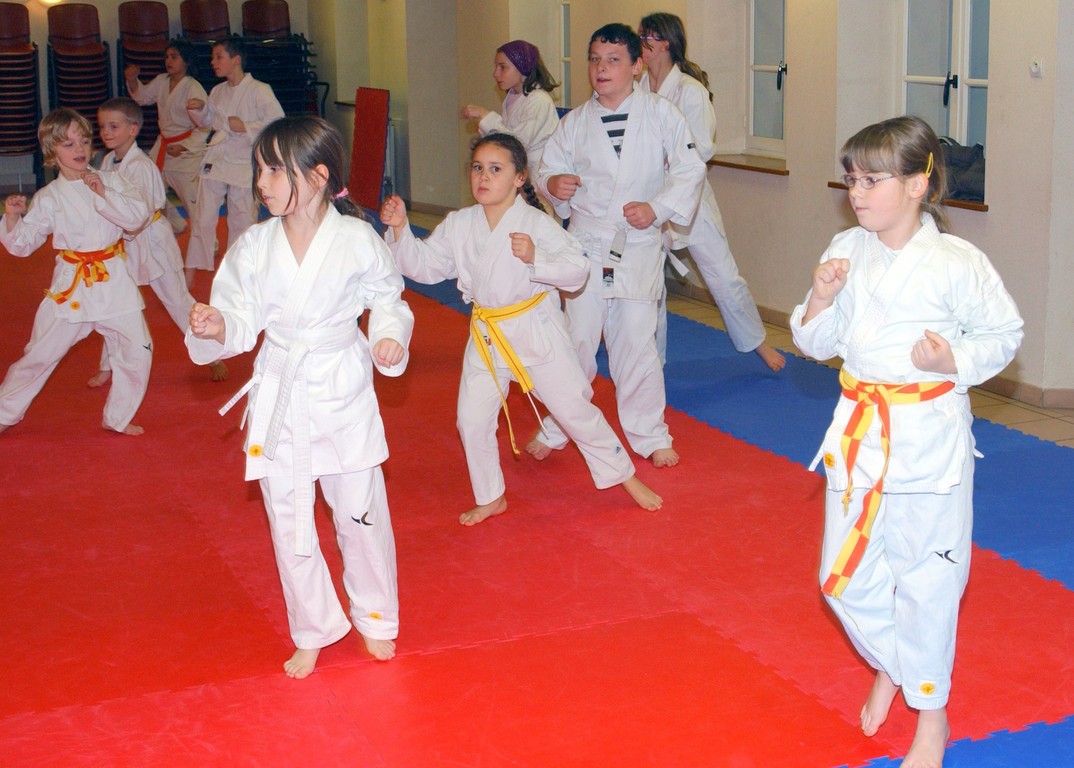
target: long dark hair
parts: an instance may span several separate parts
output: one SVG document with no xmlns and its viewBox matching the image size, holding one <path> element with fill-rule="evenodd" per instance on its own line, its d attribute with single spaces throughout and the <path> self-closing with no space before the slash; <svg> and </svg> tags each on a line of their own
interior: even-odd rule
<svg viewBox="0 0 1074 768">
<path fill-rule="evenodd" d="M 932 216 L 940 232 L 948 232 L 948 220 L 942 202 L 946 194 L 946 181 L 942 149 L 934 131 L 924 119 L 916 116 L 902 116 L 889 119 L 866 127 L 847 140 L 840 152 L 840 162 L 848 173 L 854 170 L 886 172 L 898 176 L 907 176 L 919 173 L 927 175 L 928 187 L 921 204 L 924 210 Z"/>
<path fill-rule="evenodd" d="M 198 79 L 198 70 L 196 60 L 196 54 L 192 45 L 188 40 L 181 38 L 173 38 L 168 43 L 165 50 L 174 49 L 185 64 L 186 70 L 186 74 L 196 80 Z"/>
<path fill-rule="evenodd" d="M 345 189 L 343 140 L 338 130 L 324 119 L 310 115 L 295 115 L 277 119 L 264 128 L 254 144 L 251 157 L 255 182 L 253 186 L 255 199 L 260 205 L 264 202 L 256 183 L 259 157 L 264 164 L 284 169 L 292 191 L 287 205 L 294 199 L 297 171 L 309 182 L 316 166 L 322 165 L 327 169 L 328 177 L 322 190 L 324 203 L 332 202 L 341 214 L 359 216 L 356 206 L 342 193 Z"/>
<path fill-rule="evenodd" d="M 697 64 L 686 58 L 687 41 L 683 23 L 678 16 L 668 13 L 654 13 L 643 17 L 639 25 L 642 35 L 655 37 L 668 43 L 668 52 L 673 63 L 679 66 L 680 70 L 702 83 L 709 92 L 710 102 L 713 97 L 709 84 L 707 73 Z"/>
<path fill-rule="evenodd" d="M 529 94 L 534 88 L 538 88 L 550 94 L 554 90 L 560 85 L 553 77 L 547 69 L 540 55 L 538 54 L 537 62 L 529 75 L 525 77 L 522 88 L 523 94 Z"/>
<path fill-rule="evenodd" d="M 521 173 L 526 177 L 520 192 L 528 204 L 543 211 L 543 206 L 529 178 L 527 169 L 528 165 L 527 153 L 520 140 L 511 134 L 501 133 L 491 133 L 477 139 L 472 143 L 471 154 L 471 160 L 478 149 L 485 145 L 491 145 L 499 147 L 505 150 L 510 154 L 512 163 L 517 173 Z"/>
</svg>

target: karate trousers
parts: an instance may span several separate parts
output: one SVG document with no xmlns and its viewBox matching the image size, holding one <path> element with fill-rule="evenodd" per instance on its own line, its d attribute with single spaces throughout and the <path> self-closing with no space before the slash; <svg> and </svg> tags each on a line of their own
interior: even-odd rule
<svg viewBox="0 0 1074 768">
<path fill-rule="evenodd" d="M 553 359 L 547 363 L 526 367 L 535 388 L 530 392 L 544 403 L 552 417 L 581 451 L 597 488 L 603 489 L 622 483 L 634 474 L 633 463 L 599 408 L 592 403 L 592 388 L 578 364 L 576 354 L 565 336 L 554 335 L 549 340 L 553 348 Z M 499 392 L 507 393 L 512 378 L 506 369 L 497 366 L 495 380 L 475 348 L 471 338 L 466 347 L 457 411 L 457 426 L 463 445 L 475 501 L 479 505 L 490 503 L 505 493 L 505 483 L 500 463 L 496 430 L 502 405 Z M 532 411 L 528 406 L 524 411 L 512 410 L 512 423 L 519 441 L 520 422 L 532 418 Z M 494 351 L 494 361 L 500 357 Z"/>
<path fill-rule="evenodd" d="M 872 668 L 886 672 L 901 689 L 906 703 L 916 709 L 932 710 L 946 706 L 951 686 L 959 605 L 968 578 L 971 554 L 973 459 L 966 460 L 961 482 L 947 494 L 917 493 L 884 493 L 864 556 L 839 599 L 825 596 L 856 650 Z M 824 583 L 862 507 L 862 498 L 868 489 L 854 489 L 848 513 L 844 515 L 841 491 L 827 490 L 820 581 Z"/>
<path fill-rule="evenodd" d="M 121 432 L 131 423 L 145 395 L 152 365 L 152 344 L 150 334 L 141 309 L 103 320 L 79 323 L 68 322 L 66 314 L 58 312 L 53 299 L 45 298 L 38 307 L 29 341 L 21 358 L 11 365 L 0 387 L 0 423 L 9 426 L 22 420 L 30 405 L 60 361 L 75 344 L 95 330 L 104 337 L 114 368 L 113 380 L 107 396 L 102 423 L 105 428 Z"/>
<path fill-rule="evenodd" d="M 257 221 L 257 206 L 254 200 L 252 188 L 236 186 L 202 176 L 199 182 L 197 201 L 191 221 L 191 233 L 186 256 L 186 268 L 213 271 L 215 267 L 215 238 L 220 206 L 226 198 L 228 239 L 227 244 L 229 248 L 246 229 Z"/>
<path fill-rule="evenodd" d="M 149 285 L 160 300 L 170 317 L 184 335 L 189 327 L 189 316 L 190 310 L 195 302 L 187 287 L 185 279 L 181 271 L 165 271 L 162 275 L 150 281 Z M 110 353 L 106 342 L 103 349 L 99 366 L 100 371 L 111 370 L 109 359 Z"/>
<path fill-rule="evenodd" d="M 318 649 L 333 644 L 349 633 L 352 623 L 365 638 L 388 640 L 397 638 L 399 617 L 395 545 L 382 470 L 379 465 L 363 471 L 321 476 L 318 480 L 324 497 L 331 510 L 343 564 L 343 583 L 350 605 L 350 622 L 340 604 L 315 531 L 312 556 L 295 555 L 296 531 L 294 482 L 291 476 L 261 478 L 260 485 L 268 519 L 287 612 L 290 634 L 297 649 Z"/>
<path fill-rule="evenodd" d="M 566 301 L 565 308 L 571 340 L 575 347 L 586 381 L 592 382 L 597 372 L 596 356 L 602 335 L 607 349 L 611 377 L 614 383 L 618 414 L 621 426 L 631 448 L 641 456 L 648 457 L 656 450 L 672 447 L 672 439 L 664 419 L 666 398 L 663 368 L 656 346 L 657 301 L 633 300 L 619 298 L 605 299 L 599 287 L 595 290 L 587 289 Z M 567 436 L 553 418 L 545 418 L 544 425 L 547 445 L 558 450 L 566 444 Z"/>
</svg>

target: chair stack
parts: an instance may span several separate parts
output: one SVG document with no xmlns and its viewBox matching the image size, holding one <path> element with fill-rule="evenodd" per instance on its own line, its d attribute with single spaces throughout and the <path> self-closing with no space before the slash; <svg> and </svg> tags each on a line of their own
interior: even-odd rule
<svg viewBox="0 0 1074 768">
<path fill-rule="evenodd" d="M 124 83 L 123 89 L 126 93 L 124 72 L 128 65 L 137 65 L 140 70 L 139 78 L 145 83 L 165 71 L 164 60 L 169 37 L 169 17 L 167 4 L 153 0 L 129 0 L 120 4 L 118 11 L 120 36 L 117 45 L 117 83 Z M 144 150 L 151 148 L 159 133 L 156 105 L 144 105 L 143 109 L 144 123 L 137 139 L 138 145 Z"/>
<path fill-rule="evenodd" d="M 49 38 L 47 59 L 50 108 L 66 107 L 76 110 L 89 121 L 96 137 L 97 131 L 97 107 L 112 96 L 112 88 L 109 47 L 101 39 L 99 21 L 96 7 L 84 2 L 49 6 L 47 13 Z"/>
<path fill-rule="evenodd" d="M 231 31 L 228 9 L 226 0 L 183 0 L 180 6 L 180 17 L 184 36 L 193 41 L 214 41 L 230 35 Z"/>
<path fill-rule="evenodd" d="M 32 155 L 39 187 L 41 183 L 41 159 L 37 136 L 37 126 L 41 118 L 38 53 L 36 45 L 31 42 L 28 12 L 22 3 L 1 2 L 0 7 L 0 104 L 4 105 L 0 113 L 0 156 L 17 156 Z"/>
<path fill-rule="evenodd" d="M 246 0 L 242 6 L 242 23 L 244 36 L 258 38 L 283 38 L 291 35 L 289 8 L 286 0 Z"/>
<path fill-rule="evenodd" d="M 258 79 L 270 84 L 285 113 L 290 114 L 312 113 L 323 115 L 325 101 L 327 97 L 327 84 L 318 81 L 310 59 L 315 55 L 304 36 L 291 33 L 289 10 L 286 0 L 246 0 L 242 6 L 242 21 L 248 60 L 247 69 Z M 318 91 L 322 86 L 323 94 L 319 96 Z"/>
</svg>

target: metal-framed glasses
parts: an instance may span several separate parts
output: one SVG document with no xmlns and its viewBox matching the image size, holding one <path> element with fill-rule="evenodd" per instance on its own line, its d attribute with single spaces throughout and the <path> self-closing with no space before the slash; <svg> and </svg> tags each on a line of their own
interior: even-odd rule
<svg viewBox="0 0 1074 768">
<path fill-rule="evenodd" d="M 860 185 L 862 189 L 867 190 L 871 189 L 877 184 L 885 180 L 896 178 L 896 176 L 891 174 L 884 176 L 872 176 L 868 175 L 859 177 L 847 174 L 842 177 L 843 182 L 848 188 L 853 188 L 856 184 Z"/>
</svg>

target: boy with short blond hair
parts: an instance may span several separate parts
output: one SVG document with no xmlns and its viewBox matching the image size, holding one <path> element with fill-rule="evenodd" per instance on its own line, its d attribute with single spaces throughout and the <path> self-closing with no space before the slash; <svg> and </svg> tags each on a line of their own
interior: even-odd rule
<svg viewBox="0 0 1074 768">
<path fill-rule="evenodd" d="M 29 341 L 22 358 L 11 365 L 0 387 L 0 432 L 21 421 L 37 393 L 68 350 L 94 330 L 103 335 L 112 351 L 114 382 L 105 404 L 103 427 L 133 436 L 145 431 L 131 422 L 145 394 L 152 361 L 152 342 L 144 318 L 142 297 L 124 262 L 124 229 L 137 229 L 149 218 L 150 210 L 142 195 L 116 173 L 92 170 L 88 165 L 92 151 L 92 130 L 87 120 L 72 109 L 56 109 L 43 118 L 38 134 L 46 166 L 56 166 L 58 177 L 36 193 L 29 207 L 25 195 L 17 194 L 6 197 L 3 223 L 0 227 L 0 243 L 15 256 L 26 257 L 39 248 L 51 233 L 57 254 L 51 285 L 37 312 Z"/>
</svg>

